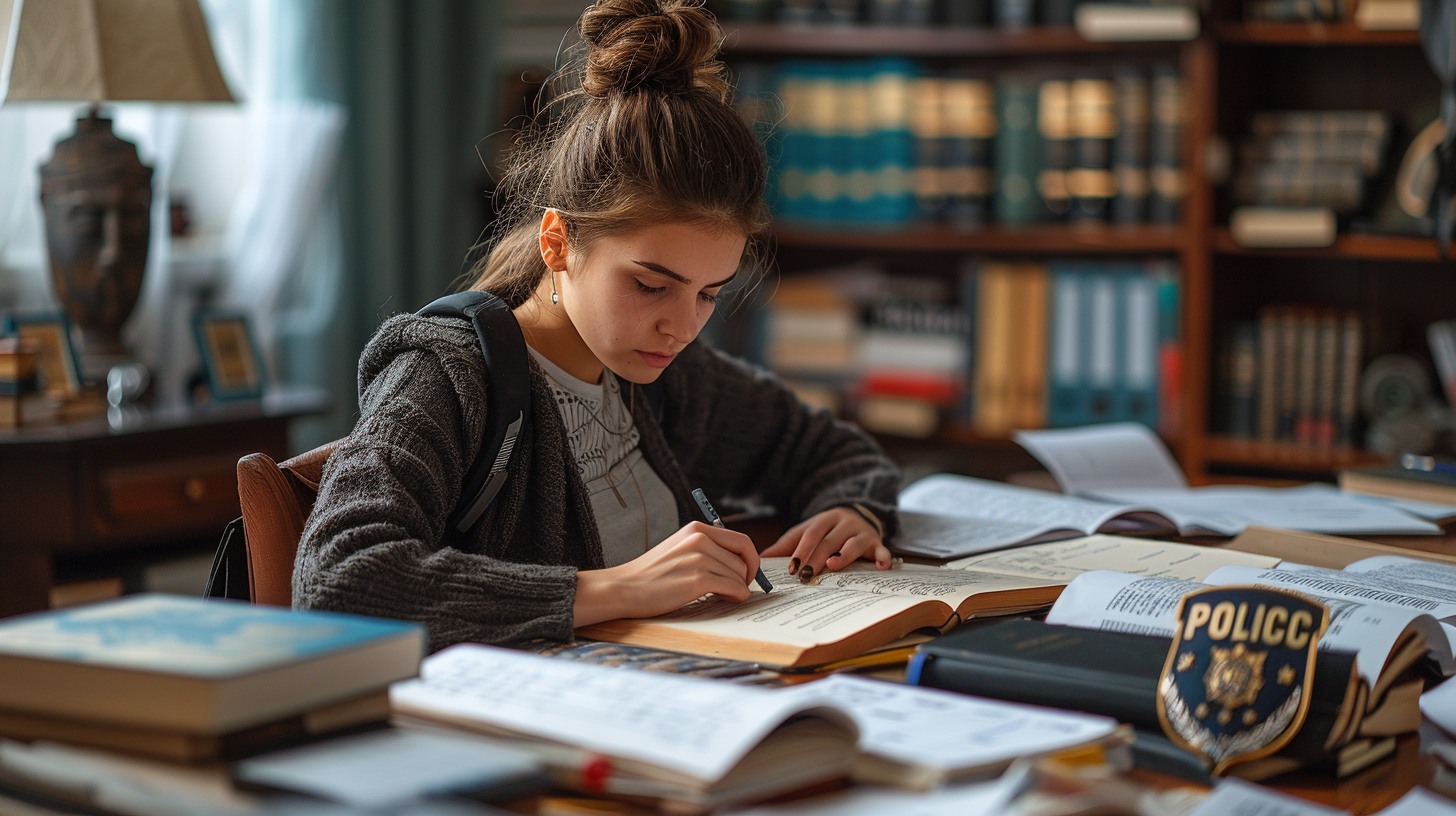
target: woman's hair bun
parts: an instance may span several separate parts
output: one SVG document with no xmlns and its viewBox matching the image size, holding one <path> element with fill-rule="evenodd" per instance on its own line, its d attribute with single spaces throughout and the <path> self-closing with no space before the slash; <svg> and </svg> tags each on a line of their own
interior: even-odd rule
<svg viewBox="0 0 1456 816">
<path fill-rule="evenodd" d="M 611 94 L 650 90 L 674 93 L 703 87 L 725 100 L 731 90 L 723 77 L 724 65 L 718 59 L 722 35 L 715 18 L 703 8 L 700 0 L 597 0 L 580 18 L 579 32 L 587 51 L 581 89 L 591 97 L 604 97 Z"/>
</svg>

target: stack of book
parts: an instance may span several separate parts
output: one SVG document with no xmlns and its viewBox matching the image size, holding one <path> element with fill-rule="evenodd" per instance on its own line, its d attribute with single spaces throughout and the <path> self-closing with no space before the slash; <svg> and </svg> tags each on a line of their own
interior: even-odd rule
<svg viewBox="0 0 1456 816">
<path fill-rule="evenodd" d="M 1073 23 L 1074 3 L 1069 0 L 873 0 L 863 4 L 846 0 L 727 0 L 721 14 L 725 19 L 742 22 L 778 21 L 790 24 L 836 24 L 857 23 L 892 26 L 943 24 L 953 26 L 1023 29 L 1037 24 L 1053 27 L 1070 27 Z"/>
<path fill-rule="evenodd" d="M 1069 260 L 1056 260 L 1047 265 L 986 262 L 977 269 L 977 341 L 975 395 L 969 418 L 980 434 L 1003 437 L 1014 429 L 1073 426 L 1131 419 L 1168 433 L 1175 432 L 1180 411 L 1181 355 L 1178 327 L 1179 283 L 1171 264 L 1159 260 L 1143 264 Z"/>
<path fill-rule="evenodd" d="M 1233 180 L 1234 197 L 1242 205 L 1328 208 L 1340 216 L 1355 212 L 1365 204 L 1368 185 L 1383 169 L 1390 124 L 1386 112 L 1347 110 L 1343 111 L 1267 111 L 1253 114 L 1248 135 L 1239 148 L 1240 168 Z"/>
<path fill-rule="evenodd" d="M 773 69 L 754 62 L 740 67 L 739 108 L 764 137 L 772 166 L 771 195 L 778 217 L 786 222 L 817 228 L 902 227 L 914 224 L 941 224 L 971 230 L 990 224 L 1016 226 L 1042 222 L 1176 223 L 1184 190 L 1180 153 L 1186 106 L 1179 74 L 1169 65 L 1063 79 L 1017 71 L 990 76 L 934 71 L 906 60 L 884 59 L 866 62 L 785 61 Z"/>
<path fill-rule="evenodd" d="M 389 716 L 387 690 L 390 683 L 416 675 L 424 647 L 424 630 L 419 625 L 339 614 L 301 612 L 227 602 L 143 594 L 76 608 L 13 617 L 0 623 L 0 737 L 66 743 L 179 762 L 202 763 L 236 759 L 324 735 L 383 723 Z"/>
<path fill-rule="evenodd" d="M 1155 260 L 1142 263 L 1071 259 L 1042 263 L 985 259 L 968 261 L 959 273 L 959 296 L 953 300 L 945 285 L 907 286 L 913 279 L 897 276 L 898 295 L 866 281 L 866 277 L 890 278 L 867 268 L 844 274 L 808 274 L 786 279 L 759 318 L 763 342 L 748 354 L 784 377 L 804 401 L 853 416 L 871 430 L 913 437 L 929 436 L 945 420 L 968 424 L 983 436 L 1001 438 L 1016 430 L 1128 420 L 1141 422 L 1168 435 L 1177 434 L 1181 407 L 1180 284 L 1171 262 Z"/>
<path fill-rule="evenodd" d="M 1224 338 L 1220 366 L 1222 430 L 1233 437 L 1270 442 L 1290 442 L 1321 449 L 1355 446 L 1364 335 L 1362 320 L 1357 312 L 1299 306 L 1267 306 L 1261 310 L 1257 323 L 1236 323 Z"/>
<path fill-rule="evenodd" d="M 0 338 L 0 428 L 13 428 L 20 424 L 22 415 L 21 406 L 23 395 L 36 390 L 38 353 L 28 347 L 22 347 L 19 338 Z"/>
</svg>

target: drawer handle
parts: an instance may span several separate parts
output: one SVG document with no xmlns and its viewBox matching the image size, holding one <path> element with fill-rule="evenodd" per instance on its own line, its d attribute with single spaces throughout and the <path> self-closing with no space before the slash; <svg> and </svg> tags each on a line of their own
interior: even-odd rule
<svg viewBox="0 0 1456 816">
<path fill-rule="evenodd" d="M 206 496 L 207 490 L 205 482 L 201 479 L 196 477 L 189 477 L 183 484 L 183 494 L 189 501 L 195 504 L 202 502 Z"/>
</svg>

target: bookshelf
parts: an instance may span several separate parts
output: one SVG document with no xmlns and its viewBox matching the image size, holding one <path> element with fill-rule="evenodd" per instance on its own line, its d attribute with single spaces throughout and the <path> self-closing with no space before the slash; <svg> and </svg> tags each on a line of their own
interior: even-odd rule
<svg viewBox="0 0 1456 816">
<path fill-rule="evenodd" d="M 921 225 L 898 229 L 823 229 L 785 221 L 776 227 L 778 261 L 784 274 L 865 257 L 879 258 L 893 274 L 936 268 L 953 277 L 958 259 L 968 256 L 1027 258 L 1165 258 L 1177 262 L 1181 283 L 1182 399 L 1177 435 L 1165 436 L 1194 483 L 1331 477 L 1339 469 L 1376 463 L 1382 458 L 1358 448 L 1323 448 L 1284 442 L 1257 442 L 1228 435 L 1220 426 L 1219 333 L 1229 321 L 1248 320 L 1269 304 L 1298 303 L 1358 310 L 1371 327 L 1363 359 L 1394 351 L 1425 357 L 1420 337 L 1425 321 L 1456 316 L 1441 313 L 1442 303 L 1456 303 L 1456 275 L 1431 238 L 1343 231 L 1332 246 L 1308 249 L 1254 249 L 1236 244 L 1226 227 L 1233 204 L 1228 185 L 1209 181 L 1208 148 L 1217 143 L 1236 145 L 1255 110 L 1386 110 L 1397 123 L 1397 146 L 1403 146 L 1402 119 L 1434 97 L 1439 86 L 1422 53 L 1418 32 L 1363 31 L 1351 23 L 1257 23 L 1243 21 L 1238 0 L 1213 0 L 1198 38 L 1184 43 L 1089 43 L 1069 28 L 1002 29 L 858 25 L 794 25 L 725 22 L 728 61 L 904 57 L 985 77 L 1003 70 L 1110 71 L 1121 65 L 1171 61 L 1178 68 L 1188 100 L 1180 154 L 1188 185 L 1177 223 L 1087 228 L 1045 223 L 1015 229 L 992 225 L 971 229 Z M 953 446 L 991 457 L 1006 455 L 1007 440 L 979 435 L 963 423 L 948 422 L 927 445 Z"/>
</svg>

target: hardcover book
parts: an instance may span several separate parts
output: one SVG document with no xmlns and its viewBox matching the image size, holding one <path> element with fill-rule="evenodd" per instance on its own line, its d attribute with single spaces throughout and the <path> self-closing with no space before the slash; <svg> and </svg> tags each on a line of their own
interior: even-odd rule
<svg viewBox="0 0 1456 816">
<path fill-rule="evenodd" d="M 425 647 L 425 630 L 417 624 L 334 613 L 308 612 L 157 594 L 142 594 L 82 607 L 17 616 L 0 623 L 0 710 L 73 720 L 195 734 L 221 734 L 275 720 L 364 694 L 415 674 Z"/>
</svg>

